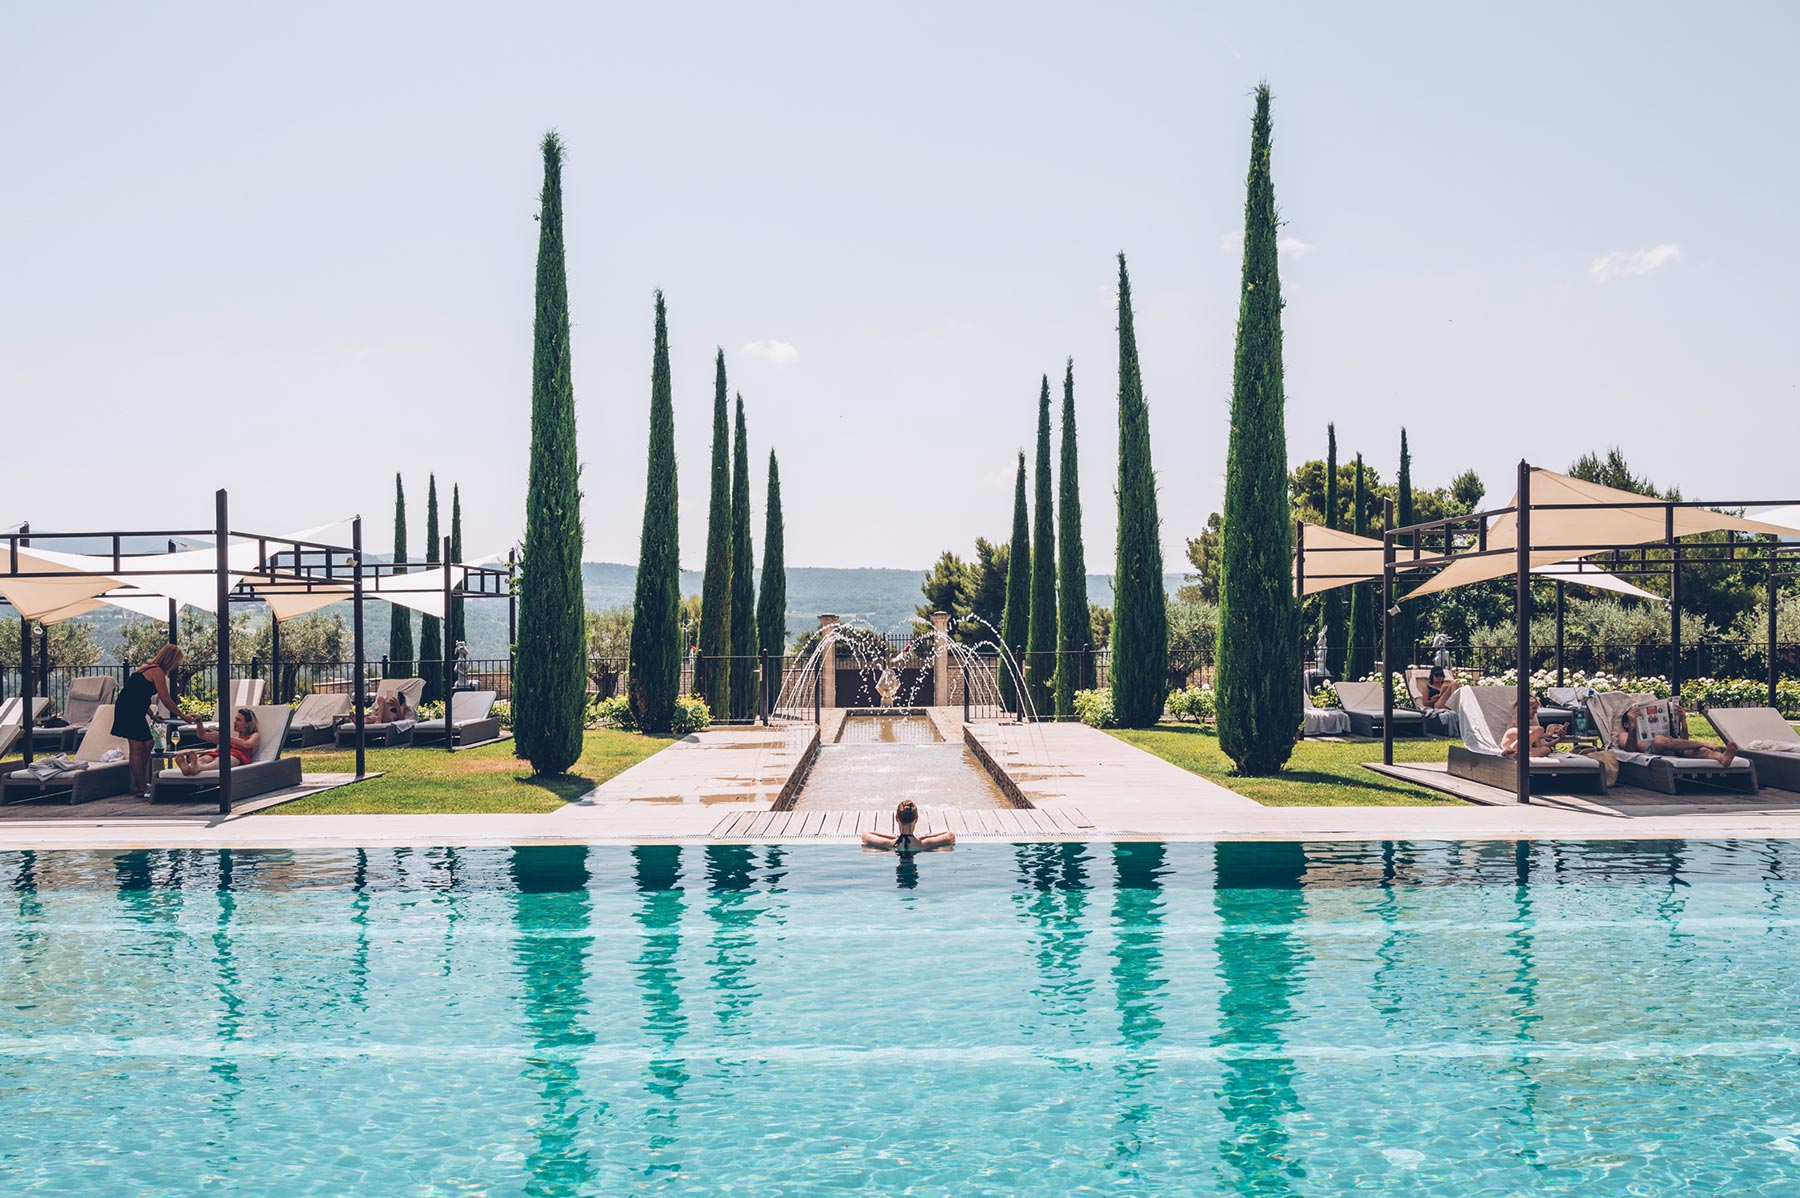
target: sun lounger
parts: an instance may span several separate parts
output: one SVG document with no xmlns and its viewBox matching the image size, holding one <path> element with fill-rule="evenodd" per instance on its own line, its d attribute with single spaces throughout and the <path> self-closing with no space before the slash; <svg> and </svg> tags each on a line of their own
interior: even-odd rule
<svg viewBox="0 0 1800 1198">
<path fill-rule="evenodd" d="M 0 805 L 47 799 L 57 799 L 71 804 L 124 794 L 131 790 L 132 781 L 129 764 L 123 757 L 110 762 L 103 760 L 110 750 L 126 753 L 126 742 L 112 734 L 113 705 L 106 702 L 93 710 L 88 731 L 69 760 L 83 767 L 40 778 L 21 768 L 0 777 Z"/>
<path fill-rule="evenodd" d="M 1383 698 L 1381 684 L 1377 682 L 1335 682 L 1333 686 L 1343 710 L 1348 715 L 1353 735 L 1375 737 L 1383 735 Z M 1393 710 L 1393 732 L 1396 737 L 1420 736 L 1424 733 L 1425 721 L 1422 713 L 1396 703 Z"/>
<path fill-rule="evenodd" d="M 256 707 L 261 703 L 264 691 L 265 681 L 259 678 L 240 678 L 232 681 L 230 707 L 234 710 L 239 707 Z M 181 747 L 205 748 L 211 744 L 200 739 L 197 734 L 197 725 L 192 723 L 182 723 L 171 728 L 172 742 Z M 205 721 L 204 728 L 217 731 L 216 721 Z"/>
<path fill-rule="evenodd" d="M 302 767 L 299 757 L 281 757 L 288 725 L 293 709 L 284 704 L 252 706 L 261 738 L 256 756 L 248 763 L 234 766 L 231 771 L 231 796 L 234 801 L 297 785 L 301 782 Z M 190 777 L 183 775 L 177 767 L 159 771 L 154 781 L 151 798 L 152 803 L 190 801 L 205 798 L 218 787 L 219 772 L 215 767 Z"/>
<path fill-rule="evenodd" d="M 35 752 L 68 753 L 74 750 L 87 730 L 98 706 L 112 703 L 117 686 L 117 677 L 108 674 L 79 677 L 71 680 L 59 719 L 46 725 L 33 724 L 33 747 Z"/>
<path fill-rule="evenodd" d="M 338 725 L 352 716 L 352 696 L 347 693 L 313 693 L 304 697 L 296 708 L 289 725 L 287 742 L 290 747 L 307 747 L 333 743 Z"/>
<path fill-rule="evenodd" d="M 454 724 L 451 734 L 453 745 L 475 744 L 499 738 L 500 720 L 491 713 L 498 694 L 493 691 L 456 692 L 450 711 Z M 412 744 L 443 742 L 445 735 L 445 721 L 441 719 L 419 721 L 412 730 Z"/>
<path fill-rule="evenodd" d="M 413 718 L 389 722 L 365 722 L 364 727 L 364 743 L 368 746 L 396 747 L 410 744 L 412 732 L 418 721 Z M 380 709 L 384 698 L 391 694 L 398 694 L 403 698 L 406 710 L 416 712 L 425 684 L 421 678 L 389 678 L 380 681 L 371 708 Z M 353 747 L 356 740 L 356 726 L 353 719 L 338 725 L 336 735 L 337 746 L 341 748 Z"/>
<path fill-rule="evenodd" d="M 1303 719 L 1302 736 L 1340 736 L 1349 734 L 1351 727 L 1349 715 L 1340 709 L 1322 708 L 1315 705 L 1312 694 L 1303 687 Z"/>
<path fill-rule="evenodd" d="M 1727 768 L 1708 758 L 1692 758 L 1627 752 L 1619 748 L 1621 718 L 1636 705 L 1660 702 L 1655 696 L 1640 693 L 1602 692 L 1589 700 L 1588 709 L 1603 743 L 1614 750 L 1620 765 L 1620 783 L 1649 788 L 1673 795 L 1683 786 L 1705 786 L 1755 794 L 1759 788 L 1756 764 L 1742 755 Z"/>
<path fill-rule="evenodd" d="M 1499 747 L 1508 727 L 1514 722 L 1512 704 L 1516 694 L 1511 687 L 1469 685 L 1462 687 L 1450 698 L 1458 713 L 1463 743 L 1449 745 L 1447 770 L 1448 774 L 1511 791 L 1517 786 L 1517 759 L 1503 755 Z M 1542 782 L 1560 789 L 1580 787 L 1606 793 L 1605 773 L 1599 761 L 1573 753 L 1558 753 L 1551 756 L 1529 758 L 1530 776 L 1534 792 Z"/>
<path fill-rule="evenodd" d="M 1739 753 L 1754 763 L 1761 784 L 1785 790 L 1800 791 L 1800 733 L 1776 709 L 1769 707 L 1747 707 L 1743 708 L 1708 708 L 1706 715 L 1720 734 L 1737 744 Z"/>
<path fill-rule="evenodd" d="M 1409 667 L 1404 672 L 1404 679 L 1414 707 L 1424 716 L 1426 732 L 1455 738 L 1461 735 L 1460 720 L 1454 708 L 1437 709 L 1427 706 L 1426 687 L 1432 667 Z"/>
<path fill-rule="evenodd" d="M 0 702 L 0 757 L 13 750 L 20 738 L 23 712 L 23 702 L 18 696 Z M 32 712 L 34 725 L 48 709 L 49 701 L 47 697 L 34 697 L 32 701 Z"/>
</svg>

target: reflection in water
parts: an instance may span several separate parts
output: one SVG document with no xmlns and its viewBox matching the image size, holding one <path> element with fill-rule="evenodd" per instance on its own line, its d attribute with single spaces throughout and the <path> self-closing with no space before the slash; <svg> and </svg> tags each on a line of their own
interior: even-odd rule
<svg viewBox="0 0 1800 1198">
<path fill-rule="evenodd" d="M 714 926 L 709 963 L 716 1021 L 721 1029 L 730 1031 L 731 1025 L 750 1012 L 757 992 L 749 971 L 754 965 L 754 928 L 760 909 L 753 892 L 754 870 L 751 847 L 743 845 L 710 845 L 704 850 L 709 897 L 708 915 Z"/>
<path fill-rule="evenodd" d="M 1095 983 L 1081 972 L 1081 958 L 1090 931 L 1082 925 L 1088 898 L 1085 845 L 1063 842 L 1051 844 L 1023 844 L 1014 849 L 1020 888 L 1014 900 L 1031 931 L 1038 981 L 1032 993 L 1046 1022 L 1061 1029 L 1067 1043 L 1086 1043 L 1086 1011 Z M 1087 1064 L 1065 1057 L 1058 1061 L 1059 1068 L 1077 1072 L 1086 1070 Z"/>
<path fill-rule="evenodd" d="M 1148 1051 L 1161 1034 L 1160 993 L 1166 984 L 1160 969 L 1164 897 L 1161 887 L 1166 849 L 1162 843 L 1114 844 L 1112 851 L 1115 879 L 1112 916 L 1114 946 L 1112 975 L 1124 1051 L 1117 1065 L 1119 1123 L 1113 1143 L 1115 1157 L 1134 1158 L 1142 1151 L 1149 1136 L 1147 1122 L 1157 1113 L 1157 1105 L 1140 1094 L 1158 1065 Z"/>
<path fill-rule="evenodd" d="M 588 959 L 592 944 L 592 918 L 587 846 L 571 845 L 512 849 L 516 965 L 525 1030 L 534 1050 L 527 1059 L 524 1075 L 538 1086 L 543 1113 L 533 1124 L 534 1146 L 528 1155 L 526 1193 L 544 1198 L 587 1192 L 594 1178 L 594 1167 L 580 1141 L 586 1111 L 576 1054 L 596 1039 L 583 1022 L 588 1006 Z"/>
<path fill-rule="evenodd" d="M 1295 1185 L 1305 1177 L 1303 1162 L 1291 1154 L 1286 1120 L 1301 1109 L 1295 1087 L 1296 1069 L 1288 1056 L 1259 1050 L 1283 1047 L 1282 1027 L 1290 1018 L 1308 961 L 1303 942 L 1285 930 L 1305 920 L 1305 903 L 1301 886 L 1307 863 L 1304 846 L 1290 843 L 1222 843 L 1215 846 L 1216 883 L 1213 903 L 1222 923 L 1217 944 L 1218 971 L 1223 985 L 1220 997 L 1220 1024 L 1214 1045 L 1231 1054 L 1224 1064 L 1220 1093 L 1223 1113 L 1236 1134 L 1219 1143 L 1220 1160 L 1236 1174 L 1237 1187 L 1231 1192 L 1269 1197 L 1299 1194 Z"/>
<path fill-rule="evenodd" d="M 647 1088 L 654 1100 L 645 1115 L 652 1127 L 648 1141 L 650 1158 L 644 1162 L 643 1172 L 651 1177 L 679 1172 L 679 1163 L 661 1161 L 660 1153 L 674 1144 L 683 1087 L 689 1079 L 686 1063 L 676 1050 L 689 1025 L 683 1009 L 679 968 L 680 930 L 686 899 L 680 885 L 682 848 L 675 846 L 639 846 L 632 849 L 638 892 L 636 918 L 644 933 L 641 952 L 635 961 L 646 1008 L 645 1033 L 663 1047 L 649 1062 Z"/>
</svg>

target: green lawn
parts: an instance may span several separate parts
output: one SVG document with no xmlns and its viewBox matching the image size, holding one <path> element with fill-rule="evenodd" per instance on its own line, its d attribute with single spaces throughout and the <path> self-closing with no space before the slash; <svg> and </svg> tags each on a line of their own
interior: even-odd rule
<svg viewBox="0 0 1800 1198">
<path fill-rule="evenodd" d="M 366 753 L 366 769 L 385 776 L 271 808 L 267 815 L 358 814 L 400 814 L 552 812 L 671 743 L 673 738 L 609 730 L 586 731 L 582 756 L 569 775 L 534 778 L 527 763 L 513 756 L 513 741 L 453 754 L 424 748 L 372 749 Z M 354 753 L 308 751 L 302 755 L 307 773 L 353 773 Z"/>
<path fill-rule="evenodd" d="M 1456 798 L 1364 769 L 1363 762 L 1381 760 L 1381 742 L 1354 743 L 1306 740 L 1299 743 L 1281 774 L 1256 778 L 1235 776 L 1231 760 L 1220 749 L 1215 731 L 1210 726 L 1164 723 L 1147 730 L 1113 730 L 1114 736 L 1268 806 L 1431 806 L 1460 804 Z M 1447 741 L 1440 738 L 1408 738 L 1395 741 L 1395 762 L 1444 762 Z"/>
</svg>

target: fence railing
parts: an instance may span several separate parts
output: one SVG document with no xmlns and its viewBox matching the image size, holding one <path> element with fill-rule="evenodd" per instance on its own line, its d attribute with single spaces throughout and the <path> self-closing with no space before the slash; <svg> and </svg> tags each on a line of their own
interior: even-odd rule
<svg viewBox="0 0 1800 1198">
<path fill-rule="evenodd" d="M 1626 642 L 1565 642 L 1561 659 L 1566 674 L 1673 677 L 1678 658 L 1670 644 Z M 1682 645 L 1679 655 L 1680 675 L 1685 679 L 1705 677 L 1765 679 L 1769 671 L 1769 645 L 1732 641 L 1706 641 Z M 1516 667 L 1516 648 L 1510 645 L 1488 646 L 1448 645 L 1451 667 L 1484 675 L 1507 673 Z M 1800 676 L 1800 642 L 1777 642 L 1775 664 L 1778 677 Z M 1534 642 L 1528 650 L 1533 670 L 1555 670 L 1558 656 L 1553 643 Z M 1431 665 L 1436 650 L 1432 643 L 1418 644 L 1404 664 Z M 1347 666 L 1356 656 L 1350 648 L 1332 650 L 1334 657 L 1341 654 Z M 1379 645 L 1362 650 L 1369 662 L 1379 662 Z M 1310 664 L 1315 656 L 1313 644 L 1303 650 L 1303 659 Z"/>
</svg>

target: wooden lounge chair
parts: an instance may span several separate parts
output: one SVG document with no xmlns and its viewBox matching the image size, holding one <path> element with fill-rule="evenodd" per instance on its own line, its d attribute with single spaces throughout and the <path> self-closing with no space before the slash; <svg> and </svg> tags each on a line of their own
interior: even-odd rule
<svg viewBox="0 0 1800 1198">
<path fill-rule="evenodd" d="M 345 693 L 325 693 L 315 692 L 304 697 L 295 709 L 289 724 L 287 742 L 290 747 L 307 747 L 334 743 L 338 725 L 352 717 L 353 711 L 352 695 Z"/>
<path fill-rule="evenodd" d="M 55 753 L 68 753 L 74 750 L 86 732 L 99 706 L 112 704 L 117 686 L 117 678 L 110 674 L 77 677 L 70 681 L 60 720 L 51 726 L 33 725 L 33 751 Z"/>
<path fill-rule="evenodd" d="M 500 720 L 491 713 L 498 694 L 492 690 L 456 692 L 450 711 L 455 724 L 450 733 L 452 745 L 475 744 L 499 738 Z M 412 744 L 443 742 L 445 735 L 445 721 L 441 719 L 419 721 L 412 730 Z"/>
<path fill-rule="evenodd" d="M 383 723 L 368 721 L 363 725 L 365 746 L 394 747 L 410 744 L 412 732 L 418 721 L 413 718 Z M 419 678 L 387 678 L 380 681 L 370 708 L 379 708 L 384 698 L 393 693 L 403 698 L 406 710 L 410 712 L 416 711 L 425 685 L 424 680 Z M 353 747 L 356 740 L 356 725 L 353 719 L 337 725 L 336 741 L 339 748 Z"/>
<path fill-rule="evenodd" d="M 127 760 L 101 761 L 108 750 L 126 751 L 126 741 L 111 734 L 114 705 L 107 703 L 94 708 L 88 730 L 70 759 L 85 765 L 83 769 L 60 773 L 41 779 L 20 768 L 0 777 L 0 805 L 49 799 L 55 799 L 71 804 L 129 793 L 132 786 L 130 767 Z"/>
<path fill-rule="evenodd" d="M 1628 752 L 1619 748 L 1621 718 L 1635 706 L 1666 701 L 1643 693 L 1603 692 L 1589 700 L 1588 709 L 1603 743 L 1614 750 L 1620 765 L 1620 783 L 1648 788 L 1672 795 L 1684 787 L 1701 786 L 1753 794 L 1760 788 L 1756 764 L 1746 756 L 1740 756 L 1727 768 L 1708 758 L 1692 758 Z"/>
<path fill-rule="evenodd" d="M 1515 720 L 1512 707 L 1516 692 L 1510 687 L 1469 685 L 1462 687 L 1450 698 L 1458 713 L 1463 743 L 1448 746 L 1447 773 L 1513 792 L 1517 785 L 1517 758 L 1503 755 L 1499 747 L 1507 729 Z M 1534 792 L 1542 785 L 1557 789 L 1584 788 L 1606 794 L 1605 772 L 1598 760 L 1572 753 L 1559 753 L 1548 757 L 1531 757 L 1529 763 L 1531 785 Z"/>
<path fill-rule="evenodd" d="M 233 766 L 231 794 L 234 801 L 297 785 L 301 782 L 302 769 L 299 757 L 282 757 L 288 723 L 293 709 L 284 704 L 252 706 L 261 738 L 256 756 L 250 763 Z M 154 781 L 151 796 L 152 803 L 193 801 L 204 798 L 218 788 L 218 771 L 215 767 L 188 778 L 177 767 L 159 771 Z"/>
<path fill-rule="evenodd" d="M 1746 707 L 1742 708 L 1709 708 L 1706 715 L 1720 733 L 1738 745 L 1738 752 L 1753 763 L 1762 784 L 1785 790 L 1800 791 L 1800 733 L 1776 709 L 1769 707 Z"/>
<path fill-rule="evenodd" d="M 1359 736 L 1378 737 L 1383 735 L 1383 700 L 1381 684 L 1377 682 L 1334 682 L 1333 687 L 1350 722 L 1352 733 Z M 1393 707 L 1393 729 L 1395 737 L 1416 737 L 1424 734 L 1425 719 L 1422 713 L 1397 703 Z"/>
</svg>

